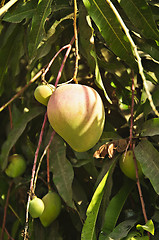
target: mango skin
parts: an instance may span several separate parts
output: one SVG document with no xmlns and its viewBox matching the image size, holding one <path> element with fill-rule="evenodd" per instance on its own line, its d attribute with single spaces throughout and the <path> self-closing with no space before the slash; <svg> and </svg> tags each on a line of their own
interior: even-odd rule
<svg viewBox="0 0 159 240">
<path fill-rule="evenodd" d="M 40 215 L 40 220 L 43 226 L 46 227 L 50 225 L 58 216 L 60 214 L 61 208 L 61 200 L 59 196 L 56 192 L 49 191 L 42 199 L 42 200 L 44 204 L 44 210 L 41 216 Z"/>
<path fill-rule="evenodd" d="M 54 86 L 50 84 L 50 88 L 48 85 L 40 85 L 35 89 L 34 94 L 35 99 L 42 104 L 46 106 L 47 106 L 48 102 L 49 99 L 52 94 L 53 91 L 55 87 Z"/>
<path fill-rule="evenodd" d="M 76 84 L 67 84 L 57 88 L 50 98 L 48 103 L 47 110 L 48 118 L 50 123 L 53 128 L 74 150 L 78 152 L 82 152 L 86 151 L 90 149 L 97 143 L 100 138 L 103 131 L 105 120 L 105 113 L 103 103 L 99 94 L 92 88 L 84 85 Z"/>
<path fill-rule="evenodd" d="M 10 156 L 8 160 L 9 162 L 9 163 L 6 169 L 5 170 L 6 175 L 13 178 L 17 177 L 21 175 L 25 172 L 26 168 L 26 162 L 22 156 L 18 154 L 14 154 Z"/>
<path fill-rule="evenodd" d="M 29 212 L 30 214 L 33 218 L 37 218 L 41 216 L 44 210 L 44 205 L 43 201 L 39 198 L 35 196 L 30 202 L 29 205 Z"/>
<path fill-rule="evenodd" d="M 120 159 L 119 160 L 119 164 L 122 171 L 127 177 L 133 180 L 136 180 L 136 173 L 134 161 L 133 156 L 133 152 L 132 150 L 128 150 L 125 157 L 124 156 L 124 152 L 122 155 Z M 138 161 L 137 160 L 138 173 L 139 177 L 142 177 L 143 175 L 141 167 Z"/>
</svg>

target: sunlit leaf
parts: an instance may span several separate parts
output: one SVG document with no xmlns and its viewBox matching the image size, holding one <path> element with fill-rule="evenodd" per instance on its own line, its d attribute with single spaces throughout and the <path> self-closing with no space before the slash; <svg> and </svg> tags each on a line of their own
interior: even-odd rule
<svg viewBox="0 0 159 240">
<path fill-rule="evenodd" d="M 45 32 L 44 26 L 47 18 L 51 12 L 51 4 L 53 0 L 42 0 L 44 1 L 39 1 L 36 11 L 32 19 L 32 24 L 29 39 L 29 54 L 31 59 L 33 58 L 39 45 L 46 33 Z"/>
<path fill-rule="evenodd" d="M 8 156 L 10 151 L 21 135 L 25 129 L 28 123 L 29 122 L 36 117 L 44 112 L 44 110 L 45 109 L 37 107 L 39 108 L 34 108 L 29 111 L 30 112 L 24 113 L 22 114 L 19 120 L 14 126 L 13 131 L 12 129 L 8 135 L 7 139 L 2 146 L 1 151 L 0 160 L 0 164 L 3 171 L 7 165 L 8 160 Z"/>
<path fill-rule="evenodd" d="M 158 182 L 159 176 L 159 160 L 158 162 L 159 157 L 159 153 L 154 147 L 151 142 L 150 142 L 147 140 L 142 140 L 135 148 L 135 154 L 136 158 L 140 163 L 142 170 L 144 174 L 150 181 L 157 194 L 159 194 L 159 180 Z"/>
<path fill-rule="evenodd" d="M 141 225 L 139 224 L 136 226 L 137 230 L 141 231 L 140 230 L 142 229 L 152 234 L 153 236 L 154 234 L 154 224 L 152 220 L 148 220 L 145 225 Z"/>
<path fill-rule="evenodd" d="M 112 102 L 107 93 L 104 86 L 100 72 L 97 59 L 95 51 L 93 51 L 92 49 L 91 54 L 93 57 L 95 61 L 95 74 L 96 78 L 95 82 L 98 87 L 104 91 L 104 94 L 109 103 L 112 104 Z"/>
<path fill-rule="evenodd" d="M 125 0 L 121 0 L 120 3 L 122 7 L 126 13 L 128 17 L 131 21 L 140 31 L 146 38 L 159 40 L 159 33 L 157 30 L 157 28 L 154 20 L 152 14 L 151 9 L 148 5 L 145 0 L 128 0 L 130 1 Z"/>
<path fill-rule="evenodd" d="M 23 19 L 27 18 L 31 18 L 33 15 L 35 11 L 35 7 L 36 5 L 34 1 L 19 1 L 17 5 L 14 7 L 10 9 L 11 10 L 7 12 L 3 18 L 3 20 L 8 22 L 17 23 L 21 22 Z"/>
<path fill-rule="evenodd" d="M 135 184 L 133 181 L 129 180 L 127 180 L 116 195 L 112 198 L 106 210 L 104 221 L 101 231 L 100 237 L 99 240 L 101 240 L 105 239 L 104 236 L 112 232 L 115 227 L 115 226 L 117 222 L 122 209 L 127 198 L 135 185 Z"/>
<path fill-rule="evenodd" d="M 107 181 L 110 171 L 114 164 L 112 164 L 110 168 L 101 181 L 96 189 L 94 194 L 89 205 L 87 209 L 87 214 L 86 212 L 87 217 L 82 230 L 81 240 L 85 240 L 85 239 L 89 240 L 93 240 L 96 239 L 95 234 L 95 226 L 98 214 L 102 199 L 104 191 L 104 187 Z"/>
<path fill-rule="evenodd" d="M 133 68 L 135 64 L 133 55 L 131 49 L 130 44 L 128 40 L 123 32 L 117 19 L 113 12 L 108 5 L 105 0 L 83 0 L 83 1 L 88 12 L 91 17 L 97 26 L 101 34 L 105 40 L 109 48 L 113 51 L 115 55 L 126 61 L 126 63 L 130 64 Z"/>
</svg>

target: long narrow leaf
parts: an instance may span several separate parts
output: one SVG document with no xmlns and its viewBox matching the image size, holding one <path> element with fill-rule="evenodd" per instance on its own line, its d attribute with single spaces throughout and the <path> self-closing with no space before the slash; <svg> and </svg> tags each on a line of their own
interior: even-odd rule
<svg viewBox="0 0 159 240">
<path fill-rule="evenodd" d="M 128 0 L 130 1 L 125 0 L 121 0 L 120 4 L 126 13 L 128 17 L 134 25 L 135 26 L 136 26 L 145 37 L 150 39 L 159 40 L 159 33 L 157 30 L 157 28 L 154 20 L 152 14 L 151 9 L 148 5 L 145 0 Z"/>
<path fill-rule="evenodd" d="M 135 149 L 135 155 L 137 159 L 140 163 L 142 170 L 145 176 L 149 179 L 157 194 L 159 194 L 159 180 L 158 182 L 159 176 L 159 160 L 158 162 L 159 157 L 159 153 L 154 147 L 148 140 L 142 140 L 137 146 Z"/>
<path fill-rule="evenodd" d="M 53 0 L 42 0 L 44 1 L 39 1 L 36 11 L 36 12 L 32 19 L 32 23 L 30 35 L 29 40 L 29 53 L 31 60 L 35 54 L 38 47 L 38 46 L 42 40 L 45 34 L 44 23 L 45 25 L 46 19 L 51 12 L 51 4 Z"/>
<path fill-rule="evenodd" d="M 141 132 L 141 136 L 150 136 L 159 135 L 159 118 L 152 118 L 154 119 L 150 119 L 144 122 L 142 128 Z"/>
<path fill-rule="evenodd" d="M 124 205 L 127 198 L 135 185 L 135 182 L 131 181 L 132 180 L 127 179 L 124 184 L 119 191 L 112 199 L 109 204 L 107 209 L 106 210 L 104 222 L 99 239 L 99 240 L 103 240 L 107 234 L 111 233 L 115 227 L 116 224 L 122 209 Z"/>
<path fill-rule="evenodd" d="M 31 18 L 33 15 L 35 11 L 35 7 L 36 5 L 34 1 L 32 1 L 22 2 L 24 1 L 20 2 L 15 7 L 10 9 L 11 10 L 7 12 L 3 18 L 3 20 L 8 22 L 17 23 L 21 22 L 23 19 L 27 18 Z"/>
<path fill-rule="evenodd" d="M 114 164 L 115 163 L 113 163 L 110 168 L 101 181 L 96 189 L 96 190 L 88 207 L 86 215 L 87 215 L 87 217 L 84 225 L 82 231 L 81 240 L 91 240 L 95 239 L 95 226 L 98 214 L 102 199 L 104 191 L 104 188 L 108 178 L 110 172 Z"/>
<path fill-rule="evenodd" d="M 55 135 L 52 143 L 50 149 L 50 170 L 52 171 L 53 175 L 53 181 L 57 188 L 59 193 L 68 206 L 74 208 L 74 204 L 72 198 L 72 184 L 74 176 L 74 173 L 73 168 L 70 162 L 67 160 L 66 155 L 66 147 L 62 138 L 57 135 Z"/>
<path fill-rule="evenodd" d="M 135 63 L 134 57 L 128 40 L 123 32 L 117 19 L 113 12 L 108 5 L 105 0 L 83 0 L 83 1 L 88 12 L 91 17 L 97 26 L 101 34 L 105 40 L 108 46 L 114 53 L 115 54 L 123 60 L 125 60 L 130 66 L 134 67 Z"/>
</svg>

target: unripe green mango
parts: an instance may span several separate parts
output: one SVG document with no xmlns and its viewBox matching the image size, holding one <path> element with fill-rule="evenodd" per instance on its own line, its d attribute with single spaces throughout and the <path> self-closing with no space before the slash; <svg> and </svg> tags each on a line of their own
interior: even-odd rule
<svg viewBox="0 0 159 240">
<path fill-rule="evenodd" d="M 49 99 L 53 92 L 55 88 L 53 85 L 49 84 L 50 85 L 40 85 L 35 89 L 34 94 L 35 99 L 42 104 L 46 106 L 47 106 L 48 102 Z"/>
<path fill-rule="evenodd" d="M 46 227 L 50 225 L 58 216 L 60 214 L 61 208 L 61 200 L 59 196 L 56 192 L 49 191 L 42 199 L 42 200 L 44 203 L 44 210 L 41 216 L 40 215 L 40 220 L 43 226 Z"/>
<path fill-rule="evenodd" d="M 125 175 L 133 180 L 136 180 L 136 172 L 133 156 L 133 152 L 132 150 L 128 150 L 125 156 L 124 152 L 119 160 L 119 164 L 122 171 Z M 137 160 L 138 173 L 139 177 L 142 177 L 143 175 L 141 167 L 139 162 Z"/>
<path fill-rule="evenodd" d="M 103 104 L 101 98 L 97 92 L 92 88 L 88 86 L 77 84 L 67 84 L 57 88 L 50 98 L 48 103 L 47 110 L 48 118 L 50 123 L 53 128 L 75 151 L 79 152 L 83 152 L 88 150 L 96 144 L 100 138 L 103 131 L 105 120 L 105 113 Z"/>
<path fill-rule="evenodd" d="M 30 215 L 34 218 L 37 218 L 41 216 L 44 210 L 44 202 L 41 200 L 43 199 L 41 199 L 36 196 L 35 195 L 31 201 L 30 200 L 29 207 L 29 211 Z"/>
<path fill-rule="evenodd" d="M 26 166 L 26 162 L 22 156 L 18 154 L 14 154 L 10 156 L 8 160 L 9 163 L 6 169 L 5 168 L 5 173 L 10 177 L 14 178 L 19 176 L 23 174 L 25 172 Z"/>
</svg>

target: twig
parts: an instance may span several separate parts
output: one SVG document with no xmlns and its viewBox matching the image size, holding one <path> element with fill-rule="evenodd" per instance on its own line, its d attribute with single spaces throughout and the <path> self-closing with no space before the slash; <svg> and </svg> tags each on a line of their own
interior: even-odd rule
<svg viewBox="0 0 159 240">
<path fill-rule="evenodd" d="M 109 5 L 113 11 L 122 27 L 125 32 L 126 35 L 133 49 L 134 56 L 136 57 L 138 66 L 139 72 L 143 81 L 143 83 L 148 99 L 150 103 L 150 105 L 155 114 L 159 117 L 159 113 L 156 108 L 153 101 L 152 97 L 148 89 L 148 86 L 146 82 L 146 78 L 144 74 L 144 70 L 142 64 L 141 59 L 138 52 L 137 47 L 134 42 L 129 32 L 129 30 L 126 26 L 120 15 L 117 10 L 113 4 L 110 0 L 106 0 Z"/>
<path fill-rule="evenodd" d="M 48 190 L 50 190 L 50 173 L 49 160 L 49 156 L 50 150 L 48 147 L 47 156 L 47 180 Z"/>
<path fill-rule="evenodd" d="M 30 80 L 28 84 L 27 84 L 16 94 L 6 103 L 1 107 L 0 108 L 0 112 L 2 111 L 11 103 L 24 92 L 27 88 L 41 76 L 43 82 L 44 80 L 45 82 L 45 76 L 48 71 L 49 71 L 50 67 L 60 52 L 67 48 L 68 48 L 68 49 L 63 60 L 62 64 L 60 69 L 55 83 L 55 87 L 56 87 L 61 76 L 62 71 L 67 58 L 69 54 L 73 43 L 75 39 L 73 38 L 75 37 L 73 37 L 69 44 L 61 48 L 55 55 L 49 63 L 46 69 L 44 68 L 43 68 Z"/>
<path fill-rule="evenodd" d="M 55 55 L 51 60 L 48 65 L 44 72 L 43 71 L 42 77 L 42 81 L 45 81 L 45 76 L 46 74 L 49 70 L 54 61 L 59 54 L 61 52 L 65 49 L 70 47 L 70 44 L 63 46 Z"/>
<path fill-rule="evenodd" d="M 10 124 L 10 128 L 13 129 L 13 121 L 12 116 L 11 105 L 12 104 L 8 105 L 9 114 Z M 16 149 L 15 151 L 15 144 L 12 148 L 12 152 L 15 153 Z"/>
<path fill-rule="evenodd" d="M 5 13 L 7 12 L 9 8 L 13 6 L 18 0 L 10 0 L 9 2 L 5 4 L 1 9 L 0 7 L 0 17 Z"/>
<path fill-rule="evenodd" d="M 15 239 L 11 237 L 7 229 L 5 227 L 5 231 L 7 235 L 9 240 L 13 240 Z"/>
<path fill-rule="evenodd" d="M 57 87 L 59 80 L 60 80 L 63 69 L 68 56 L 69 56 L 69 54 L 71 50 L 72 45 L 70 43 L 69 46 L 67 50 L 64 58 L 59 71 L 56 79 L 55 86 L 56 87 Z"/>
<path fill-rule="evenodd" d="M 24 240 L 27 240 L 27 236 L 28 224 L 28 212 L 29 210 L 30 196 L 31 198 L 30 193 L 31 195 L 34 191 L 33 188 L 35 173 L 36 166 L 38 155 L 40 148 L 41 144 L 44 131 L 44 129 L 47 119 L 47 113 L 45 113 L 44 119 L 40 134 L 37 148 L 35 154 L 33 166 L 32 171 L 32 175 L 30 185 L 30 192 L 28 196 L 27 206 L 26 213 L 25 229 L 24 230 Z"/>
<path fill-rule="evenodd" d="M 6 201 L 4 209 L 4 213 L 2 226 L 1 231 L 0 239 L 3 240 L 5 228 L 6 219 L 7 215 L 7 210 L 9 202 L 10 193 L 13 183 L 14 182 L 11 182 L 8 189 Z"/>
<path fill-rule="evenodd" d="M 36 172 L 34 183 L 34 191 L 35 191 L 37 179 L 38 177 L 38 175 L 42 161 L 47 152 L 50 145 L 52 141 L 55 134 L 55 131 L 53 131 L 50 138 L 48 145 L 46 146 L 40 159 L 39 162 Z"/>
<path fill-rule="evenodd" d="M 133 134 L 133 122 L 134 108 L 134 93 L 135 89 L 134 82 L 134 74 L 132 71 L 132 99 L 131 108 L 131 112 L 130 127 L 130 138 L 129 136 L 130 142 L 130 148 L 132 148 L 132 144 Z"/>
<path fill-rule="evenodd" d="M 137 182 L 136 182 L 138 189 L 140 200 L 143 214 L 145 222 L 146 223 L 148 221 L 146 212 L 145 205 L 142 193 L 140 182 L 138 173 L 138 169 L 137 162 L 134 151 L 135 145 L 134 143 L 133 145 L 133 156 L 136 172 L 136 176 Z M 149 238 L 149 240 L 150 240 L 150 234 L 148 231 L 147 234 Z"/>
<path fill-rule="evenodd" d="M 78 53 L 78 41 L 77 26 L 77 0 L 74 0 L 74 29 L 75 45 L 75 58 L 76 56 L 75 61 L 75 72 L 74 70 L 73 80 L 76 82 L 74 83 L 78 83 L 77 79 L 78 67 L 79 54 Z"/>
<path fill-rule="evenodd" d="M 44 69 L 41 69 L 29 82 L 28 84 L 27 84 L 16 94 L 5 104 L 1 107 L 0 108 L 0 113 L 2 111 L 11 103 L 25 91 L 31 84 L 37 80 L 37 78 L 39 78 L 44 71 Z"/>
</svg>

